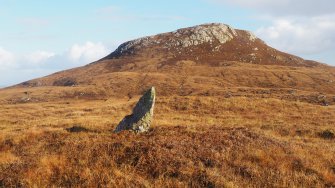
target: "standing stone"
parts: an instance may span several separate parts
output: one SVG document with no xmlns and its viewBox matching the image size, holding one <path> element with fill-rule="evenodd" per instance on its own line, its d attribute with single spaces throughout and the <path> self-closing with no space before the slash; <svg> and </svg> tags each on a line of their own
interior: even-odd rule
<svg viewBox="0 0 335 188">
<path fill-rule="evenodd" d="M 152 122 L 154 107 L 155 101 L 155 88 L 153 87 L 150 89 L 141 97 L 133 110 L 133 114 L 125 116 L 122 121 L 119 123 L 114 132 L 118 133 L 119 132 L 125 130 L 132 130 L 136 132 L 145 132 L 149 130 L 151 122 Z"/>
</svg>

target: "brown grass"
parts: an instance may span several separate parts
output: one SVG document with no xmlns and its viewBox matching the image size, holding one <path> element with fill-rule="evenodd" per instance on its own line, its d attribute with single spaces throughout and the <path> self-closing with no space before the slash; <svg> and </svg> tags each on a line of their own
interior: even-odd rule
<svg viewBox="0 0 335 188">
<path fill-rule="evenodd" d="M 1 103 L 0 114 L 0 186 L 9 187 L 93 187 L 97 186 L 118 187 L 285 187 L 335 187 L 335 154 L 334 139 L 325 139 L 318 134 L 324 130 L 334 131 L 335 119 L 335 106 L 327 107 L 299 102 L 293 102 L 270 98 L 185 96 L 158 97 L 156 107 L 154 124 L 150 132 L 137 135 L 131 132 L 123 132 L 117 135 L 111 132 L 123 116 L 129 112 L 139 96 L 135 96 L 131 99 L 89 100 L 62 100 L 51 102 L 13 104 Z M 82 132 L 71 133 L 65 129 L 78 125 L 88 130 Z"/>
</svg>

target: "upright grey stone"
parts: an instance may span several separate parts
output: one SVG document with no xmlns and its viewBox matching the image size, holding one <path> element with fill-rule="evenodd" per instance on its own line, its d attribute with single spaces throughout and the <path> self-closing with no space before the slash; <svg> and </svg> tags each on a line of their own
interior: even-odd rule
<svg viewBox="0 0 335 188">
<path fill-rule="evenodd" d="M 132 114 L 125 117 L 123 119 L 118 125 L 115 130 L 116 133 L 125 130 L 132 130 L 136 132 L 145 132 L 149 130 L 151 122 L 152 122 L 154 107 L 155 101 L 155 88 L 153 87 L 147 91 L 139 100 L 134 109 Z"/>
</svg>

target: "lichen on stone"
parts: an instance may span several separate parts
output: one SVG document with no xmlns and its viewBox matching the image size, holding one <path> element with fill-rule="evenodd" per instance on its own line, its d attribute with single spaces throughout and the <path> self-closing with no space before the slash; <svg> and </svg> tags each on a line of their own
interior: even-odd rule
<svg viewBox="0 0 335 188">
<path fill-rule="evenodd" d="M 154 111 L 155 97 L 156 95 L 155 88 L 153 87 L 147 91 L 139 100 L 135 107 L 134 107 L 133 111 L 131 115 L 128 115 L 119 123 L 114 132 L 119 132 L 125 130 L 131 130 L 137 132 L 145 132 L 149 130 L 152 120 Z"/>
</svg>

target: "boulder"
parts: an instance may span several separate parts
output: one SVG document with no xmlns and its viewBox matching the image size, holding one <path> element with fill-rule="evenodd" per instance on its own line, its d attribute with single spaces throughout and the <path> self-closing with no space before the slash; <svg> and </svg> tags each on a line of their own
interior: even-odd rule
<svg viewBox="0 0 335 188">
<path fill-rule="evenodd" d="M 119 123 L 114 132 L 118 133 L 119 132 L 125 130 L 131 130 L 139 133 L 148 131 L 150 127 L 152 121 L 154 108 L 155 100 L 155 88 L 153 87 L 150 89 L 141 97 L 133 110 L 132 114 L 127 116 L 123 118 L 123 120 Z"/>
</svg>

